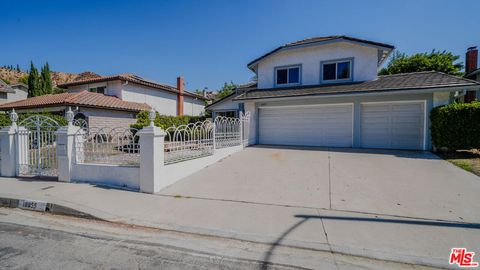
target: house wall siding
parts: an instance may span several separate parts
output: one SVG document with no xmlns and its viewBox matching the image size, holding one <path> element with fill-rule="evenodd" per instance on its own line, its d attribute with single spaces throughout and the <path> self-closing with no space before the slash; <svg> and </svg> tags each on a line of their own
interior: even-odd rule
<svg viewBox="0 0 480 270">
<path fill-rule="evenodd" d="M 28 96 L 28 95 L 27 91 L 25 91 L 18 89 L 14 89 L 15 91 L 15 93 L 0 93 L 2 94 L 0 98 L 0 104 L 26 99 Z"/>
<path fill-rule="evenodd" d="M 183 110 L 184 115 L 197 116 L 203 115 L 205 110 L 205 103 L 203 100 L 190 97 L 186 96 L 184 96 L 184 107 L 183 105 L 184 112 Z"/>
<path fill-rule="evenodd" d="M 164 115 L 177 115 L 177 94 L 173 93 L 170 93 L 153 88 L 138 85 L 131 83 L 122 86 L 122 100 L 148 104 L 161 114 Z"/>
<path fill-rule="evenodd" d="M 136 114 L 132 112 L 121 111 L 109 110 L 96 109 L 90 108 L 81 108 L 79 112 L 83 113 L 84 115 L 88 117 L 88 121 L 89 127 L 93 128 L 97 128 L 108 127 L 113 128 L 118 127 L 129 128 L 132 123 L 133 125 L 136 121 Z"/>
<path fill-rule="evenodd" d="M 353 81 L 362 81 L 373 80 L 377 78 L 377 62 L 378 56 L 377 49 L 370 47 L 344 42 L 337 42 L 335 43 L 291 49 L 280 51 L 262 60 L 258 65 L 258 88 L 271 88 L 275 87 L 274 80 L 275 77 L 274 72 L 275 67 L 301 64 L 302 75 L 301 78 L 302 85 L 315 85 L 320 83 L 320 63 L 323 61 L 348 58 L 353 58 Z"/>
<path fill-rule="evenodd" d="M 122 99 L 122 91 L 121 93 L 122 86 L 122 82 L 120 81 L 111 81 L 107 82 L 103 82 L 95 83 L 80 85 L 72 86 L 68 87 L 68 91 L 72 93 L 75 93 L 83 91 L 89 91 L 90 88 L 101 87 L 106 87 L 105 93 L 106 95 L 117 96 L 117 97 Z"/>
</svg>

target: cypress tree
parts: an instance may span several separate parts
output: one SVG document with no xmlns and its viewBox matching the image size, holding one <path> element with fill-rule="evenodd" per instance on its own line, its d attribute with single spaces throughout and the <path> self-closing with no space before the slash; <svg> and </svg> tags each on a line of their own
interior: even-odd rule
<svg viewBox="0 0 480 270">
<path fill-rule="evenodd" d="M 39 76 L 38 71 L 35 67 L 32 61 L 31 62 L 31 63 L 28 80 L 28 97 L 33 97 L 38 95 L 39 93 Z"/>
<path fill-rule="evenodd" d="M 48 62 L 44 65 L 44 66 L 41 71 L 41 95 L 50 94 L 53 92 L 53 84 L 51 76 L 51 74 Z"/>
</svg>

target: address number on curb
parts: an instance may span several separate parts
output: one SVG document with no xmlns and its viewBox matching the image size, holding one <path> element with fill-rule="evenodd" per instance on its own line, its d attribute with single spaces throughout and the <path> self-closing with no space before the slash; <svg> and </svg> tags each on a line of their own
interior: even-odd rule
<svg viewBox="0 0 480 270">
<path fill-rule="evenodd" d="M 46 211 L 46 209 L 47 203 L 45 202 L 30 200 L 19 200 L 19 208 L 37 211 L 42 211 L 42 212 Z"/>
</svg>

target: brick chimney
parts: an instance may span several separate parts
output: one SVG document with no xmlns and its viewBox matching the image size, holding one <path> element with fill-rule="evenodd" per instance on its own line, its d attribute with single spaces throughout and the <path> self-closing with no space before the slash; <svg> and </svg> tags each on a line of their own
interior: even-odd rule
<svg viewBox="0 0 480 270">
<path fill-rule="evenodd" d="M 467 49 L 466 55 L 466 59 L 465 72 L 467 75 L 472 72 L 476 70 L 478 67 L 478 51 L 476 46 Z M 467 91 L 464 100 L 467 104 L 475 100 L 476 96 L 476 91 Z"/>
<path fill-rule="evenodd" d="M 476 45 L 475 47 L 471 47 L 467 49 L 466 56 L 466 62 L 465 73 L 468 74 L 472 72 L 477 69 L 478 59 L 478 51 Z"/>
<path fill-rule="evenodd" d="M 184 104 L 184 95 L 183 97 L 184 89 L 184 79 L 182 76 L 178 76 L 180 77 L 177 77 L 177 89 L 179 93 L 177 95 L 177 115 L 179 116 L 183 116 L 183 112 L 184 112 L 183 108 Z"/>
</svg>

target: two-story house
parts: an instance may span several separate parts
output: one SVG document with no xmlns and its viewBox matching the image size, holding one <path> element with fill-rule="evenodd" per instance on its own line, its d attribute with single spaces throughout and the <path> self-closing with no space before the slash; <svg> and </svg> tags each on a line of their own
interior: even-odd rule
<svg viewBox="0 0 480 270">
<path fill-rule="evenodd" d="M 382 76 L 377 75 L 379 68 L 395 48 L 392 45 L 344 36 L 329 36 L 306 39 L 281 46 L 249 63 L 247 67 L 256 74 L 258 81 L 256 87 L 234 97 L 231 101 L 244 104 L 244 110 L 251 113 L 250 137 L 249 143 L 257 144 L 369 148 L 381 148 L 427 150 L 431 148 L 429 129 L 429 112 L 433 107 L 450 103 L 459 95 L 463 95 L 467 91 L 480 89 L 480 84 L 474 81 L 437 72 L 423 72 Z"/>
</svg>

